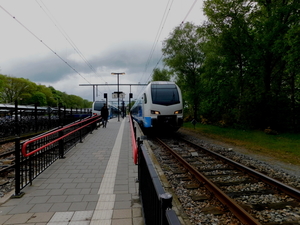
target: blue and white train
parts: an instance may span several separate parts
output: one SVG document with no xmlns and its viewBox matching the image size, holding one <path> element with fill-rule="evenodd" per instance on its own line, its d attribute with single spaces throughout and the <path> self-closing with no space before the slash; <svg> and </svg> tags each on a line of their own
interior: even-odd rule
<svg viewBox="0 0 300 225">
<path fill-rule="evenodd" d="M 104 105 L 105 103 L 106 105 L 106 101 L 97 101 L 97 100 L 93 102 L 92 107 L 92 115 L 101 115 L 101 110 Z M 119 112 L 118 111 L 117 107 L 111 106 L 113 105 L 108 104 L 108 113 L 109 111 L 108 119 L 110 119 L 117 116 Z"/>
<path fill-rule="evenodd" d="M 154 128 L 165 129 L 169 130 L 176 131 L 182 126 L 183 122 L 183 111 L 182 96 L 181 91 L 177 85 L 173 82 L 165 81 L 156 81 L 148 84 L 143 93 L 139 97 L 131 109 L 131 114 L 132 118 L 140 124 L 144 128 Z"/>
</svg>

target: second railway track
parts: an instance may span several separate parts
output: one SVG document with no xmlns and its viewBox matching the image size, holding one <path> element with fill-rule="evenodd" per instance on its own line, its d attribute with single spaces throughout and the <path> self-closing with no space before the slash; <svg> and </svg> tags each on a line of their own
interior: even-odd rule
<svg viewBox="0 0 300 225">
<path fill-rule="evenodd" d="M 155 139 L 151 141 L 154 148 L 153 152 L 160 163 L 165 174 L 189 217 L 192 224 L 216 224 L 254 224 L 273 225 L 278 224 L 293 225 L 300 224 L 300 191 L 296 188 L 291 187 L 276 180 L 260 172 L 256 171 L 256 168 L 250 168 L 225 157 L 203 148 L 187 141 L 176 138 L 163 140 Z"/>
</svg>

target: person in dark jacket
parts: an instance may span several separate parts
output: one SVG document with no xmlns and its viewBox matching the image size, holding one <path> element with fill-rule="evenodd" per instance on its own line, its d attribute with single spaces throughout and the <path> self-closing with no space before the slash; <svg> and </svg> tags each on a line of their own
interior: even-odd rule
<svg viewBox="0 0 300 225">
<path fill-rule="evenodd" d="M 102 120 L 103 128 L 106 128 L 108 117 L 108 109 L 106 104 L 105 103 L 101 110 L 101 114 Z"/>
</svg>

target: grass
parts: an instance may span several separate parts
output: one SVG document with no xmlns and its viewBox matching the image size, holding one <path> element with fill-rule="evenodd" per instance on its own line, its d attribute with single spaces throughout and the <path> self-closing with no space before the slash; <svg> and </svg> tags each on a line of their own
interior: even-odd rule
<svg viewBox="0 0 300 225">
<path fill-rule="evenodd" d="M 208 137 L 214 139 L 234 145 L 243 147 L 255 153 L 267 156 L 271 156 L 279 160 L 284 162 L 289 163 L 296 165 L 300 165 L 300 134 L 293 134 L 287 133 L 275 135 L 270 135 L 266 134 L 262 131 L 252 130 L 241 130 L 229 128 L 224 128 L 216 126 L 210 125 L 196 124 L 195 129 L 191 123 L 184 123 L 184 128 L 190 130 L 194 131 L 200 134 Z"/>
</svg>

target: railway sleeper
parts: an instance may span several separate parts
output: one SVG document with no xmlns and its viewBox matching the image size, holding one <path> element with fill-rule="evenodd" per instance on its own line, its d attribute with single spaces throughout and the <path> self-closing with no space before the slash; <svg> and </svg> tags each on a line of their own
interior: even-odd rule
<svg viewBox="0 0 300 225">
<path fill-rule="evenodd" d="M 186 158 L 186 161 L 190 163 L 195 162 L 199 159 L 195 158 Z"/>
<path fill-rule="evenodd" d="M 197 183 L 187 183 L 189 184 L 185 184 L 185 188 L 190 190 L 195 189 L 197 189 L 201 186 Z"/>
<path fill-rule="evenodd" d="M 225 168 L 226 167 L 222 168 L 217 168 L 219 169 L 212 168 L 206 169 L 202 169 L 201 172 L 213 172 L 217 170 L 218 171 L 228 171 L 226 170 L 231 171 L 236 171 L 236 169 L 233 169 L 229 167 Z"/>
<path fill-rule="evenodd" d="M 246 179 L 242 181 L 228 182 L 215 182 L 214 184 L 220 187 L 223 186 L 233 186 L 241 184 L 253 183 L 257 183 L 256 182 L 250 179 Z"/>
<path fill-rule="evenodd" d="M 271 190 L 270 189 L 266 190 L 254 191 L 250 191 L 234 192 L 230 192 L 226 193 L 229 197 L 234 198 L 242 196 L 260 195 L 275 194 L 276 192 L 275 190 Z"/>
<path fill-rule="evenodd" d="M 175 163 L 171 160 L 164 160 L 164 164 L 170 164 Z"/>
<path fill-rule="evenodd" d="M 186 172 L 186 171 L 179 169 L 174 169 L 172 170 L 173 174 L 185 174 Z"/>
<path fill-rule="evenodd" d="M 189 181 L 193 180 L 189 177 L 183 174 L 184 175 L 180 175 L 175 178 L 178 180 L 185 181 Z"/>
<path fill-rule="evenodd" d="M 200 210 L 205 214 L 221 215 L 225 213 L 224 210 L 219 207 L 214 206 L 210 206 L 202 209 Z"/>
<path fill-rule="evenodd" d="M 208 200 L 211 198 L 205 195 L 198 195 L 194 194 L 190 196 L 192 200 L 196 202 L 197 201 L 203 202 Z"/>
<path fill-rule="evenodd" d="M 160 156 L 161 160 L 168 161 L 166 160 L 170 160 L 170 156 L 166 155 L 162 155 Z"/>
<path fill-rule="evenodd" d="M 234 176 L 242 176 L 245 174 L 241 173 L 226 173 L 222 174 L 218 174 L 210 175 L 206 175 L 204 174 L 205 177 L 210 178 L 224 177 L 231 176 L 231 177 Z"/>
<path fill-rule="evenodd" d="M 292 221 L 288 222 L 290 221 L 286 221 L 284 222 L 280 222 L 280 225 L 299 225 L 299 222 L 297 221 Z M 278 222 L 271 222 L 269 223 L 262 223 L 262 225 L 278 225 Z"/>
<path fill-rule="evenodd" d="M 300 205 L 300 203 L 296 201 L 291 201 L 287 202 L 272 203 L 260 204 L 251 204 L 250 207 L 253 210 L 260 211 L 268 209 L 273 209 L 277 210 L 282 209 L 289 207 L 299 207 Z"/>
<path fill-rule="evenodd" d="M 1 186 L 5 185 L 9 183 L 9 181 L 5 180 L 0 180 L 0 186 Z"/>
</svg>

